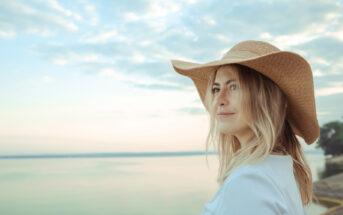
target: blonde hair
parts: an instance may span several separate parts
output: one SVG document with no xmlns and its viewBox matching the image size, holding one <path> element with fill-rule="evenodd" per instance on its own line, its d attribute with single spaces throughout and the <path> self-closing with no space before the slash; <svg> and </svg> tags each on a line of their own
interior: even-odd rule
<svg viewBox="0 0 343 215">
<path fill-rule="evenodd" d="M 241 166 L 247 164 L 253 164 L 263 160 L 270 154 L 277 145 L 281 144 L 291 156 L 293 160 L 293 170 L 301 195 L 303 205 L 311 204 L 313 195 L 312 190 L 312 179 L 311 170 L 304 156 L 300 143 L 296 137 L 289 124 L 286 117 L 287 113 L 287 100 L 286 96 L 274 82 L 262 74 L 248 67 L 238 64 L 229 64 L 237 67 L 239 72 L 233 71 L 237 74 L 241 94 L 242 110 L 246 118 L 248 125 L 254 134 L 254 138 L 242 146 L 238 139 L 233 135 L 221 133 L 218 128 L 218 122 L 215 116 L 216 112 L 214 108 L 212 86 L 214 82 L 217 71 L 210 75 L 205 97 L 205 105 L 209 107 L 208 111 L 210 119 L 210 127 L 206 142 L 206 160 L 207 158 L 208 148 L 211 143 L 218 152 L 219 168 L 217 181 L 221 186 L 227 177 L 236 169 Z"/>
</svg>

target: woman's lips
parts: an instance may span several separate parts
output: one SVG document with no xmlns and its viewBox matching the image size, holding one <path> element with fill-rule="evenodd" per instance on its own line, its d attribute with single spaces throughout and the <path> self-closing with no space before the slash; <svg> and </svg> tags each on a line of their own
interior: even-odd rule
<svg viewBox="0 0 343 215">
<path fill-rule="evenodd" d="M 229 117 L 235 113 L 231 113 L 229 114 L 219 114 L 217 115 L 221 118 L 225 118 Z"/>
</svg>

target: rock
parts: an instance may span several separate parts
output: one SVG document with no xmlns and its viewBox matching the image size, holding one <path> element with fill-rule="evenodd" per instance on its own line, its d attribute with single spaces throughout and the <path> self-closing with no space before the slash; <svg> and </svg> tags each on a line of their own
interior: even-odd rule
<svg viewBox="0 0 343 215">
<path fill-rule="evenodd" d="M 326 160 L 327 163 L 333 163 L 342 164 L 343 166 L 343 155 L 339 155 L 337 156 L 327 157 Z"/>
</svg>

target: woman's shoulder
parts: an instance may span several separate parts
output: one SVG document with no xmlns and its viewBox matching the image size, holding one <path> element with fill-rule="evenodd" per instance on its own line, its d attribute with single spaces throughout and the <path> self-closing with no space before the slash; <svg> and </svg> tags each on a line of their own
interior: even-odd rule
<svg viewBox="0 0 343 215">
<path fill-rule="evenodd" d="M 251 166 L 245 166 L 238 169 L 231 174 L 224 183 L 222 189 L 222 193 L 223 197 L 222 202 L 222 211 L 244 211 L 247 213 L 240 213 L 243 214 L 252 214 L 257 211 L 262 213 L 256 213 L 259 214 L 272 214 L 287 213 L 288 209 L 283 195 L 279 189 L 270 177 L 264 173 L 262 169 Z M 245 207 L 249 206 L 249 208 Z"/>
<path fill-rule="evenodd" d="M 246 191 L 247 193 L 251 192 L 251 188 L 257 189 L 261 192 L 273 194 L 278 196 L 282 195 L 280 189 L 271 176 L 265 171 L 263 167 L 251 165 L 246 165 L 239 168 L 234 171 L 225 181 L 223 185 L 225 190 L 235 192 L 233 191 L 239 188 L 242 192 Z"/>
<path fill-rule="evenodd" d="M 288 179 L 293 176 L 293 171 L 292 158 L 288 156 L 282 156 L 284 157 L 276 156 L 270 156 L 261 162 L 251 165 L 253 164 L 244 165 L 238 168 L 234 171 L 231 174 L 224 183 L 232 183 L 234 180 L 238 182 L 245 182 L 249 181 L 252 183 L 272 183 L 277 187 L 281 186 L 281 182 L 285 183 L 288 182 L 283 180 Z M 248 180 L 240 180 L 245 178 Z"/>
<path fill-rule="evenodd" d="M 245 165 L 243 166 L 238 168 L 232 172 L 225 182 L 225 183 L 229 183 L 233 181 L 240 181 L 240 179 L 245 179 L 243 178 L 251 179 L 255 178 L 256 179 L 260 178 L 264 180 L 262 181 L 269 181 L 271 180 L 269 176 L 266 173 L 263 167 L 255 165 Z"/>
</svg>

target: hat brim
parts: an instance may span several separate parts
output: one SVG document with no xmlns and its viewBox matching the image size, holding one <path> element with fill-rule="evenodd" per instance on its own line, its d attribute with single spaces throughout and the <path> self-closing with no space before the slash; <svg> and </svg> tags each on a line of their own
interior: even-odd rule
<svg viewBox="0 0 343 215">
<path fill-rule="evenodd" d="M 188 77 L 192 79 L 201 98 L 203 104 L 207 110 L 204 100 L 209 77 L 214 72 L 222 65 L 231 64 L 240 64 L 256 70 L 274 81 L 287 96 L 288 104 L 288 109 L 287 118 L 295 134 L 304 138 L 307 144 L 311 144 L 319 137 L 320 129 L 316 115 L 316 109 L 314 97 L 314 92 L 313 77 L 311 67 L 305 59 L 296 53 L 285 51 L 280 51 L 261 56 L 245 59 L 233 58 L 217 60 L 202 64 L 192 62 L 177 60 L 171 60 L 173 68 L 180 74 Z"/>
</svg>

